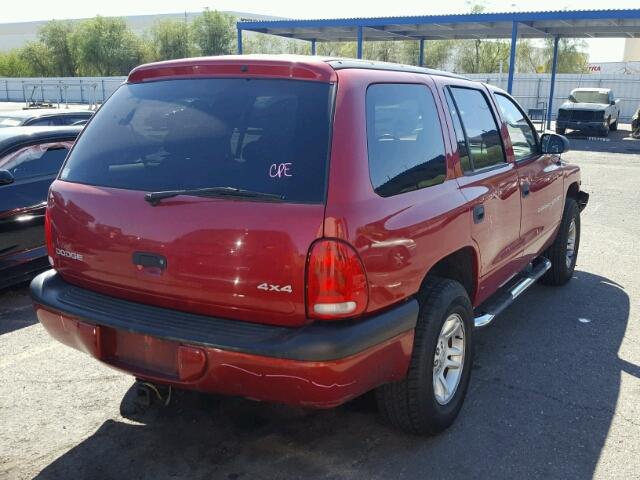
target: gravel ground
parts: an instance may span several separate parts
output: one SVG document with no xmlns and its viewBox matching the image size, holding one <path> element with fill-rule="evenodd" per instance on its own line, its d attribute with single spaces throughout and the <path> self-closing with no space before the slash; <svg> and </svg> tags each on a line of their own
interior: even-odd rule
<svg viewBox="0 0 640 480">
<path fill-rule="evenodd" d="M 313 479 L 466 478 L 640 478 L 640 255 L 635 248 L 640 235 L 640 143 L 622 139 L 629 131 L 622 130 L 607 141 L 594 141 L 572 134 L 573 151 L 564 157 L 583 167 L 583 188 L 591 194 L 591 201 L 583 216 L 581 249 L 574 281 L 562 288 L 535 286 L 496 320 L 495 324 L 479 333 L 475 367 L 466 403 L 456 424 L 441 436 L 426 439 L 403 435 L 379 423 L 371 399 L 367 397 L 331 411 L 308 411 L 232 398 L 219 399 L 188 393 L 175 395 L 171 406 L 136 413 L 132 379 L 52 340 L 36 322 L 24 286 L 0 294 L 0 479 L 130 478 Z"/>
</svg>

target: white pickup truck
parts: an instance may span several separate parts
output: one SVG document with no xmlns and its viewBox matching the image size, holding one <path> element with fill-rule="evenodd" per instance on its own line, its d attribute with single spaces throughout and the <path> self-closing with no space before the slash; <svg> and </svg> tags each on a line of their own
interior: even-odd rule
<svg viewBox="0 0 640 480">
<path fill-rule="evenodd" d="M 567 101 L 559 107 L 556 123 L 556 132 L 564 135 L 567 129 L 596 131 L 607 137 L 610 130 L 617 130 L 620 113 L 620 100 L 616 99 L 611 89 L 603 88 L 579 88 L 572 90 Z"/>
</svg>

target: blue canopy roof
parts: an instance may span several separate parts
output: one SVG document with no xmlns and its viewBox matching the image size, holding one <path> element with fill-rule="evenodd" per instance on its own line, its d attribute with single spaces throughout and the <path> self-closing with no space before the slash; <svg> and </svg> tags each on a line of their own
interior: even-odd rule
<svg viewBox="0 0 640 480">
<path fill-rule="evenodd" d="M 257 21 L 244 20 L 237 23 L 237 29 L 311 41 L 357 41 L 359 27 L 363 29 L 366 40 L 473 39 L 478 38 L 511 38 L 513 22 L 518 22 L 518 37 L 525 38 L 564 37 L 579 38 L 640 38 L 640 9 L 611 9 L 609 10 L 575 10 L 499 13 L 487 13 L 359 18 L 347 18 L 300 20 L 279 20 Z"/>
</svg>

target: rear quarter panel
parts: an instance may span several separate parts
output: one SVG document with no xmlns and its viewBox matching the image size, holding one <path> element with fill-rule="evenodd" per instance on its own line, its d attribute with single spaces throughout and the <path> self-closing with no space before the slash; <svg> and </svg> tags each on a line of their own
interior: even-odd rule
<svg viewBox="0 0 640 480">
<path fill-rule="evenodd" d="M 452 154 L 443 109 L 431 78 L 423 75 L 366 70 L 349 69 L 338 71 L 338 86 L 331 152 L 329 187 L 324 226 L 324 236 L 344 239 L 355 246 L 365 266 L 370 287 L 369 312 L 382 309 L 417 293 L 426 274 L 435 263 L 455 250 L 465 247 L 475 248 L 470 236 L 470 219 L 468 207 L 455 180 L 455 160 Z M 447 158 L 447 175 L 445 183 L 415 191 L 384 198 L 374 192 L 369 175 L 366 127 L 366 88 L 373 83 L 414 83 L 423 84 L 431 89 L 437 106 L 441 124 L 432 128 L 442 128 Z"/>
</svg>

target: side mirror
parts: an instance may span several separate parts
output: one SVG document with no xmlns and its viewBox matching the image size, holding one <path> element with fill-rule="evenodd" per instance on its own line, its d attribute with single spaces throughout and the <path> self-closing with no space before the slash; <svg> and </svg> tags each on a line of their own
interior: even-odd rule
<svg viewBox="0 0 640 480">
<path fill-rule="evenodd" d="M 560 154 L 569 151 L 569 140 L 565 136 L 553 133 L 545 133 L 541 137 L 542 154 Z"/>
<path fill-rule="evenodd" d="M 15 180 L 12 174 L 7 170 L 0 170 L 0 186 L 5 185 L 12 184 Z"/>
</svg>

